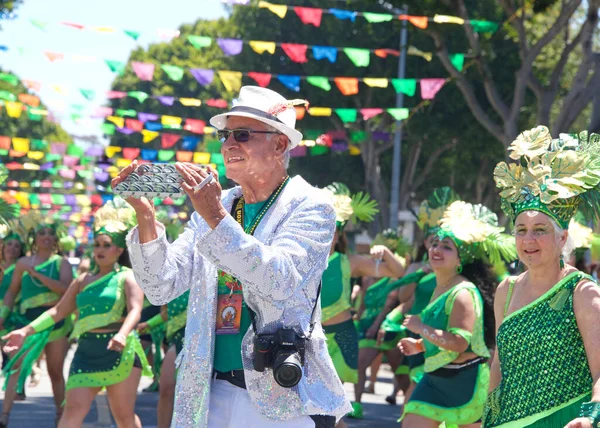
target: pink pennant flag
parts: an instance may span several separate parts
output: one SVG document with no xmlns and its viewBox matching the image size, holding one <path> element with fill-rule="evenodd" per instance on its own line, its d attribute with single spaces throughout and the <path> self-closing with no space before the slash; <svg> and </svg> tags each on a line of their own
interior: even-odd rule
<svg viewBox="0 0 600 428">
<path fill-rule="evenodd" d="M 65 169 L 60 169 L 59 172 L 60 176 L 67 179 L 74 179 L 76 174 L 76 172 L 75 170 Z"/>
<path fill-rule="evenodd" d="M 306 55 L 308 45 L 300 44 L 282 43 L 280 46 L 288 56 L 293 62 L 302 63 L 308 62 Z"/>
<path fill-rule="evenodd" d="M 64 58 L 64 54 L 55 52 L 45 51 L 44 53 L 48 59 L 52 62 L 65 59 Z"/>
<path fill-rule="evenodd" d="M 92 114 L 92 117 L 96 118 L 103 117 L 111 116 L 113 112 L 113 109 L 109 107 L 105 107 L 101 106 L 100 107 L 96 107 L 96 108 Z"/>
<path fill-rule="evenodd" d="M 272 76 L 273 75 L 269 73 L 249 72 L 248 71 L 247 76 L 255 80 L 259 86 L 263 87 L 267 87 L 269 84 L 271 80 Z"/>
<path fill-rule="evenodd" d="M 199 134 L 203 134 L 206 123 L 205 121 L 197 119 L 193 119 L 187 118 L 185 122 L 184 129 L 185 130 L 195 133 Z"/>
<path fill-rule="evenodd" d="M 35 91 L 40 91 L 41 87 L 41 82 L 37 81 L 29 80 L 22 79 L 21 81 L 27 88 L 32 90 Z"/>
<path fill-rule="evenodd" d="M 382 113 L 384 109 L 380 108 L 362 108 L 364 109 L 360 109 L 360 111 L 363 117 L 363 120 L 368 120 Z"/>
<path fill-rule="evenodd" d="M 295 6 L 294 10 L 302 22 L 306 25 L 311 24 L 316 27 L 320 27 L 322 17 L 323 9 L 312 8 Z"/>
<path fill-rule="evenodd" d="M 61 24 L 66 26 L 74 28 L 79 30 L 83 30 L 85 27 L 86 26 L 79 24 L 70 22 L 66 22 L 62 21 Z"/>
<path fill-rule="evenodd" d="M 109 91 L 105 94 L 108 99 L 112 99 L 123 98 L 127 96 L 127 94 L 126 92 L 116 91 Z"/>
<path fill-rule="evenodd" d="M 125 124 L 127 128 L 137 132 L 141 132 L 143 128 L 144 125 L 142 121 L 129 118 L 125 120 Z"/>
<path fill-rule="evenodd" d="M 445 78 L 426 78 L 424 79 L 420 79 L 421 95 L 423 99 L 433 99 L 439 90 L 444 86 L 445 82 Z"/>
<path fill-rule="evenodd" d="M 155 65 L 150 63 L 136 62 L 131 63 L 133 70 L 139 79 L 143 81 L 152 81 Z"/>
<path fill-rule="evenodd" d="M 224 109 L 228 107 L 228 104 L 226 100 L 220 99 L 210 99 L 205 102 L 207 106 Z"/>
<path fill-rule="evenodd" d="M 50 152 L 54 154 L 58 154 L 63 155 L 66 153 L 66 145 L 65 143 L 57 142 L 53 142 L 55 143 L 51 143 L 51 147 Z"/>
<path fill-rule="evenodd" d="M 181 31 L 177 30 L 165 29 L 158 29 L 157 32 L 160 38 L 166 40 L 167 40 L 179 37 Z"/>
<path fill-rule="evenodd" d="M 79 161 L 79 156 L 65 155 L 63 157 L 63 165 L 70 167 L 74 167 Z"/>
<path fill-rule="evenodd" d="M 170 148 L 174 146 L 180 138 L 180 135 L 167 133 L 163 133 L 161 137 L 161 147 L 164 149 Z"/>
</svg>

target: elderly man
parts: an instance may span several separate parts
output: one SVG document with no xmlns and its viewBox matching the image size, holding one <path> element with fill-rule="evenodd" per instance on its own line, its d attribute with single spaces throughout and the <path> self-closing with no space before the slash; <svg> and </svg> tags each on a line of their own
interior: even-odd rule
<svg viewBox="0 0 600 428">
<path fill-rule="evenodd" d="M 287 174 L 289 151 L 299 143 L 303 135 L 295 129 L 295 103 L 268 89 L 245 86 L 231 111 L 211 118 L 210 123 L 218 129 L 227 176 L 240 185 L 223 193 L 213 169 L 204 170 L 194 164 L 176 164 L 184 180 L 182 185 L 196 210 L 182 235 L 172 244 L 167 243 L 163 227 L 155 221 L 153 207 L 147 199 L 129 199 L 138 217 L 138 227 L 131 232 L 127 242 L 137 280 L 152 304 L 162 305 L 191 289 L 184 348 L 178 358 L 178 378 L 172 427 L 333 427 L 337 419 L 351 410 L 326 348 L 318 302 L 321 276 L 326 266 L 335 227 L 335 214 L 330 199 L 298 176 L 290 179 Z M 135 161 L 113 181 L 113 187 L 124 179 L 136 166 Z"/>
</svg>

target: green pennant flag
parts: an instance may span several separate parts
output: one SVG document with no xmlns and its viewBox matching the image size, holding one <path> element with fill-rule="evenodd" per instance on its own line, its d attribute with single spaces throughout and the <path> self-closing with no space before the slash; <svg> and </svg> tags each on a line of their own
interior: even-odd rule
<svg viewBox="0 0 600 428">
<path fill-rule="evenodd" d="M 16 95 L 8 91 L 4 90 L 0 90 L 0 98 L 1 100 L 12 101 L 16 101 L 17 99 Z"/>
<path fill-rule="evenodd" d="M 181 196 L 183 197 L 175 198 L 173 200 L 173 205 L 178 206 L 184 205 L 186 198 L 185 196 Z M 222 176 L 220 172 L 219 173 L 220 178 Z"/>
<path fill-rule="evenodd" d="M 29 120 L 38 122 L 42 120 L 43 116 L 40 114 L 35 113 L 35 109 L 29 109 L 28 107 L 27 112 L 28 118 Z"/>
<path fill-rule="evenodd" d="M 327 77 L 319 76 L 307 76 L 306 81 L 310 84 L 326 91 L 330 91 L 331 90 L 331 86 L 329 81 Z"/>
<path fill-rule="evenodd" d="M 83 166 L 87 165 L 93 162 L 96 159 L 92 156 L 82 156 L 80 160 L 80 164 Z"/>
<path fill-rule="evenodd" d="M 109 60 L 105 59 L 105 62 L 111 71 L 117 73 L 118 75 L 122 75 L 124 71 L 126 65 L 124 62 L 115 60 Z"/>
<path fill-rule="evenodd" d="M 115 131 L 115 125 L 111 123 L 103 123 L 101 126 L 101 130 L 103 134 L 108 135 L 114 135 Z"/>
<path fill-rule="evenodd" d="M 30 184 L 32 186 L 30 187 L 36 188 L 41 187 L 41 181 L 39 180 L 32 180 Z"/>
<path fill-rule="evenodd" d="M 65 204 L 65 199 L 64 195 L 60 194 L 51 194 L 51 200 L 53 205 L 61 205 Z"/>
<path fill-rule="evenodd" d="M 305 129 L 307 130 L 303 130 L 303 135 L 306 140 L 315 140 L 321 135 L 324 133 L 322 130 L 310 129 Z"/>
<path fill-rule="evenodd" d="M 38 194 L 34 193 L 30 193 L 28 197 L 30 205 L 40 205 L 41 203 Z"/>
<path fill-rule="evenodd" d="M 63 188 L 63 182 L 57 180 L 52 182 L 52 188 L 54 188 L 58 189 Z M 64 170 L 69 169 L 66 167 L 62 167 L 58 169 Z"/>
<path fill-rule="evenodd" d="M 416 79 L 391 79 L 394 88 L 397 93 L 402 93 L 408 96 L 414 96 L 416 91 Z"/>
<path fill-rule="evenodd" d="M 212 43 L 212 39 L 209 37 L 193 35 L 188 35 L 187 38 L 190 43 L 196 48 L 198 49 L 210 46 Z"/>
<path fill-rule="evenodd" d="M 79 90 L 83 97 L 90 101 L 94 99 L 95 97 L 95 90 L 85 89 L 80 88 Z"/>
<path fill-rule="evenodd" d="M 316 145 L 309 148 L 309 152 L 311 156 L 315 156 L 324 155 L 328 153 L 330 149 L 326 146 L 322 145 Z"/>
<path fill-rule="evenodd" d="M 356 121 L 357 117 L 357 109 L 352 109 L 340 108 L 334 110 L 337 115 L 339 116 L 343 123 L 354 122 Z"/>
<path fill-rule="evenodd" d="M 367 67 L 370 62 L 370 51 L 366 49 L 354 48 L 344 48 L 343 50 L 353 63 L 357 67 Z"/>
<path fill-rule="evenodd" d="M 33 151 L 46 151 L 48 147 L 48 143 L 46 140 L 36 139 L 32 139 L 30 142 L 30 150 Z"/>
<path fill-rule="evenodd" d="M 351 131 L 350 133 L 350 137 L 351 141 L 355 143 L 359 143 L 363 142 L 366 138 L 367 134 L 365 131 Z"/>
<path fill-rule="evenodd" d="M 470 23 L 474 31 L 480 33 L 493 33 L 497 31 L 499 27 L 499 23 L 495 22 L 478 20 L 470 20 Z"/>
<path fill-rule="evenodd" d="M 93 176 L 93 171 L 87 170 L 81 170 L 77 171 L 78 176 L 85 179 L 91 179 Z"/>
<path fill-rule="evenodd" d="M 153 198 L 153 204 L 154 206 L 158 206 L 162 205 L 163 202 L 162 199 L 158 198 Z"/>
<path fill-rule="evenodd" d="M 164 64 L 160 66 L 162 69 L 172 80 L 179 81 L 181 80 L 184 74 L 184 69 L 180 67 L 172 65 Z"/>
<path fill-rule="evenodd" d="M 137 40 L 140 36 L 140 32 L 136 31 L 128 30 L 124 30 L 124 33 L 128 36 L 132 38 L 133 40 L 137 41 Z"/>
<path fill-rule="evenodd" d="M 181 124 L 163 124 L 162 127 L 164 129 L 177 130 L 182 129 L 182 128 Z"/>
<path fill-rule="evenodd" d="M 399 121 L 405 119 L 409 117 L 409 109 L 407 108 L 389 108 L 385 110 L 396 120 Z"/>
<path fill-rule="evenodd" d="M 211 155 L 210 162 L 219 165 L 223 165 L 224 163 L 224 159 L 222 154 L 220 153 L 214 153 L 212 154 Z"/>
<path fill-rule="evenodd" d="M 50 168 L 46 170 L 48 174 L 53 176 L 57 174 L 58 171 L 56 167 L 52 168 Z"/>
<path fill-rule="evenodd" d="M 53 162 L 61 159 L 63 157 L 59 154 L 53 153 L 47 153 L 45 157 L 45 162 Z"/>
<path fill-rule="evenodd" d="M 363 12 L 362 14 L 365 19 L 370 23 L 375 23 L 386 22 L 391 21 L 394 17 L 394 15 L 389 14 L 385 14 L 373 13 Z"/>
<path fill-rule="evenodd" d="M 76 112 L 82 112 L 85 108 L 85 106 L 84 105 L 76 104 L 70 104 L 70 109 Z"/>
<path fill-rule="evenodd" d="M 8 83 L 14 86 L 16 86 L 19 82 L 19 78 L 16 76 L 10 73 L 0 73 L 0 80 Z"/>
<path fill-rule="evenodd" d="M 75 144 L 68 144 L 66 150 L 66 154 L 71 156 L 75 156 L 80 158 L 82 157 L 84 153 L 84 149 L 80 147 Z"/>
<path fill-rule="evenodd" d="M 128 117 L 136 117 L 137 115 L 137 111 L 133 109 L 116 109 L 115 111 L 115 115 L 123 117 L 127 116 Z"/>
<path fill-rule="evenodd" d="M 158 153 L 158 160 L 162 162 L 167 162 L 171 160 L 175 155 L 175 151 L 169 150 L 159 150 Z"/>
<path fill-rule="evenodd" d="M 6 156 L 10 153 L 9 152 L 8 150 L 1 149 L 0 151 L 0 155 L 2 156 Z"/>
<path fill-rule="evenodd" d="M 450 54 L 449 57 L 450 61 L 453 65 L 458 71 L 462 71 L 463 70 L 465 57 L 463 53 L 459 53 L 455 54 Z"/>
<path fill-rule="evenodd" d="M 146 92 L 140 91 L 131 91 L 127 93 L 128 95 L 129 96 L 134 98 L 138 100 L 138 102 L 143 103 L 149 96 Z"/>
<path fill-rule="evenodd" d="M 45 31 L 45 29 L 48 24 L 48 22 L 45 22 L 33 19 L 30 19 L 31 24 L 43 31 Z"/>
<path fill-rule="evenodd" d="M 211 153 L 220 153 L 222 144 L 221 142 L 217 140 L 218 141 L 211 141 L 206 143 L 205 146 L 206 152 Z"/>
</svg>

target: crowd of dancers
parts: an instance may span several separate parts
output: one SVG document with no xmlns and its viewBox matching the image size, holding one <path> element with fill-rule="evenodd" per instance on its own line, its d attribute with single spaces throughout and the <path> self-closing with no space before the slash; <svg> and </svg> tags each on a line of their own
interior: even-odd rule
<svg viewBox="0 0 600 428">
<path fill-rule="evenodd" d="M 327 267 L 321 279 L 321 318 L 327 348 L 340 381 L 354 384 L 355 392 L 349 418 L 365 418 L 361 400 L 368 387 L 366 374 L 384 360 L 394 372 L 394 393 L 386 400 L 395 405 L 397 393 L 404 398 L 397 415 L 404 427 L 470 426 L 499 427 L 600 427 L 600 294 L 597 283 L 599 266 L 591 262 L 588 250 L 599 242 L 587 223 L 600 212 L 600 136 L 583 134 L 552 139 L 545 127 L 539 127 L 521 134 L 509 148 L 514 164 L 499 163 L 493 173 L 513 234 L 507 234 L 494 212 L 484 206 L 468 203 L 449 187 L 437 188 L 420 206 L 415 219 L 421 230 L 419 244 L 411 251 L 399 254 L 402 238 L 394 231 L 385 231 L 376 238 L 369 254 L 351 252 L 345 228 L 348 223 L 363 224 L 373 220 L 377 208 L 363 195 L 353 195 L 342 182 L 324 188 L 336 212 L 336 226 Z M 154 377 L 148 391 L 159 391 L 157 418 L 159 428 L 171 426 L 176 382 L 176 359 L 184 346 L 189 290 L 163 306 L 153 306 L 144 295 L 131 268 L 126 237 L 136 224 L 135 213 L 126 202 L 114 199 L 95 212 L 89 251 L 89 267 L 76 272 L 60 248 L 67 229 L 58 221 L 32 211 L 7 222 L 3 229 L 0 265 L 0 327 L 3 337 L 3 370 L 5 381 L 0 427 L 8 427 L 11 408 L 26 392 L 26 383 L 43 354 L 56 403 L 56 424 L 62 428 L 81 426 L 97 394 L 105 388 L 113 417 L 120 428 L 142 426 L 134 410 L 141 376 Z M 174 241 L 186 225 L 165 215 L 162 219 L 170 241 Z M 62 373 L 67 351 L 76 344 L 66 383 Z M 228 272 L 219 271 L 220 279 L 226 284 Z M 337 426 L 345 426 L 344 418 L 337 421 Z"/>
</svg>

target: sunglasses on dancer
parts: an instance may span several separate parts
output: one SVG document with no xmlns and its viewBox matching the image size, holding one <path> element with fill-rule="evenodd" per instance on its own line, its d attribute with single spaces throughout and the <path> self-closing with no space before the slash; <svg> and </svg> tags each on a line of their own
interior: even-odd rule
<svg viewBox="0 0 600 428">
<path fill-rule="evenodd" d="M 249 141 L 251 134 L 281 134 L 280 132 L 272 131 L 263 131 L 243 129 L 238 129 L 232 130 L 222 129 L 217 131 L 217 137 L 221 143 L 225 143 L 232 133 L 235 141 L 239 143 L 244 143 Z"/>
</svg>

